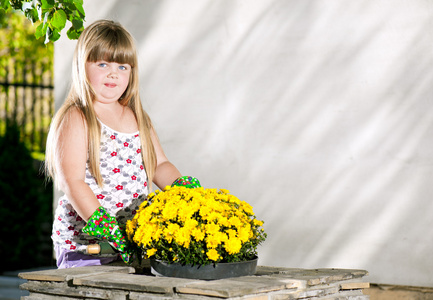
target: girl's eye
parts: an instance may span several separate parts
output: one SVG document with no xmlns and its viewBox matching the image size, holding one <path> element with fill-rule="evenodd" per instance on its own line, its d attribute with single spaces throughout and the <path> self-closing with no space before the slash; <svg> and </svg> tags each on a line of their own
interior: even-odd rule
<svg viewBox="0 0 433 300">
<path fill-rule="evenodd" d="M 105 67 L 108 65 L 105 63 L 99 63 L 98 66 L 101 67 Z"/>
<path fill-rule="evenodd" d="M 127 67 L 125 66 L 121 66 L 123 65 L 119 66 L 119 69 L 122 70 L 127 70 Z"/>
</svg>

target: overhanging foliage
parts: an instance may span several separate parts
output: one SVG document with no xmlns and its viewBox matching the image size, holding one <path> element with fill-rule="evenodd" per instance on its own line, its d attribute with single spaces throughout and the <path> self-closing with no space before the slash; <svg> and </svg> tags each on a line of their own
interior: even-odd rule
<svg viewBox="0 0 433 300">
<path fill-rule="evenodd" d="M 67 20 L 72 24 L 67 31 L 67 35 L 69 39 L 77 39 L 84 29 L 83 23 L 85 19 L 85 12 L 83 8 L 83 0 L 34 0 L 30 1 L 18 0 L 0 0 L 0 26 L 2 27 L 7 26 L 8 20 L 8 13 L 14 10 L 17 11 L 22 11 L 29 20 L 36 26 L 35 36 L 38 40 L 41 36 L 45 38 L 44 43 L 54 42 L 60 38 L 60 33 L 66 26 Z"/>
</svg>

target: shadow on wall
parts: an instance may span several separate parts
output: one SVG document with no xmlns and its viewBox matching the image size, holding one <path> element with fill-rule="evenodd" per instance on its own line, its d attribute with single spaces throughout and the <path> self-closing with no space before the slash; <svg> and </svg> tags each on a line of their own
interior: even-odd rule
<svg viewBox="0 0 433 300">
<path fill-rule="evenodd" d="M 148 1 L 127 6 L 117 0 L 100 15 L 118 20 L 128 28 L 137 40 L 140 56 L 140 67 L 143 101 L 155 124 L 167 154 L 183 172 L 197 176 L 206 187 L 223 187 L 252 204 L 258 217 L 264 219 L 269 238 L 261 250 L 261 264 L 300 267 L 342 267 L 367 269 L 376 281 L 408 284 L 429 285 L 433 260 L 425 260 L 433 249 L 425 242 L 433 237 L 423 229 L 433 226 L 429 213 L 433 205 L 427 196 L 433 193 L 429 180 L 433 161 L 431 140 L 433 115 L 428 113 L 433 72 L 430 67 L 433 57 L 430 50 L 433 36 L 425 30 L 430 27 L 432 13 L 424 2 L 384 1 L 343 2 L 338 1 L 267 1 L 256 3 L 241 1 L 196 1 L 178 2 Z"/>
</svg>

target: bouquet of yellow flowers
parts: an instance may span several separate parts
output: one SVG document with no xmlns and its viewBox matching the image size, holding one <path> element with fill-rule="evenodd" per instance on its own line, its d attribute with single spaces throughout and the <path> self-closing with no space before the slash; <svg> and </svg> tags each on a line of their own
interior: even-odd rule
<svg viewBox="0 0 433 300">
<path fill-rule="evenodd" d="M 250 205 L 234 196 L 229 194 L 228 190 L 205 189 L 201 187 L 193 189 L 180 186 L 173 186 L 149 195 L 148 200 L 142 204 L 133 219 L 127 222 L 126 230 L 128 239 L 144 251 L 148 257 L 152 257 L 170 263 L 175 263 L 195 265 L 204 265 L 221 262 L 236 262 L 254 259 L 257 255 L 257 246 L 267 238 L 262 226 L 264 221 L 257 220 Z"/>
</svg>

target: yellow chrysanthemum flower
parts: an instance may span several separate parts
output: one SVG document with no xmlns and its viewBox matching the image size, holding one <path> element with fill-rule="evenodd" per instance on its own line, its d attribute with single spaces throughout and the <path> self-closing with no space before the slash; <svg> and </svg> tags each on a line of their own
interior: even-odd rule
<svg viewBox="0 0 433 300">
<path fill-rule="evenodd" d="M 191 231 L 197 227 L 198 227 L 199 224 L 197 220 L 189 218 L 187 219 L 186 219 L 184 227 Z"/>
<path fill-rule="evenodd" d="M 206 240 L 206 244 L 207 248 L 212 249 L 216 248 L 220 245 L 221 241 L 220 237 L 219 237 L 216 235 L 208 235 L 205 240 Z"/>
<path fill-rule="evenodd" d="M 250 237 L 250 234 L 252 234 L 251 230 L 247 227 L 240 227 L 238 231 L 238 236 L 241 242 L 244 243 L 248 241 Z"/>
<path fill-rule="evenodd" d="M 242 244 L 240 240 L 236 238 L 229 238 L 228 241 L 225 242 L 224 247 L 226 251 L 230 254 L 235 254 L 239 252 L 242 246 Z"/>
<path fill-rule="evenodd" d="M 157 251 L 157 249 L 155 248 L 151 248 L 153 249 L 150 249 L 146 251 L 146 255 L 149 257 L 153 256 Z"/>
<path fill-rule="evenodd" d="M 229 223 L 230 225 L 235 227 L 237 228 L 241 227 L 242 223 L 240 219 L 238 217 L 234 216 L 235 217 L 231 217 L 229 220 Z"/>
<path fill-rule="evenodd" d="M 255 226 L 262 226 L 263 225 L 263 221 L 262 221 L 255 219 L 254 218 L 253 223 Z"/>
<path fill-rule="evenodd" d="M 215 261 L 217 261 L 220 257 L 220 256 L 217 250 L 213 249 L 210 249 L 206 254 L 209 259 Z"/>
<path fill-rule="evenodd" d="M 183 247 L 188 248 L 190 243 L 190 230 L 184 227 L 180 227 L 175 234 L 174 238 L 176 242 L 180 245 L 185 246 Z"/>
<path fill-rule="evenodd" d="M 198 241 L 203 241 L 205 237 L 205 232 L 203 231 L 199 228 L 194 228 L 196 229 L 193 229 L 191 233 L 195 240 Z"/>
<path fill-rule="evenodd" d="M 243 201 L 242 209 L 249 215 L 251 216 L 255 214 L 254 213 L 252 207 L 247 203 Z"/>
<path fill-rule="evenodd" d="M 218 224 L 212 223 L 208 223 L 210 224 L 206 224 L 205 227 L 206 232 L 211 235 L 216 233 L 220 230 L 220 226 Z"/>
</svg>

